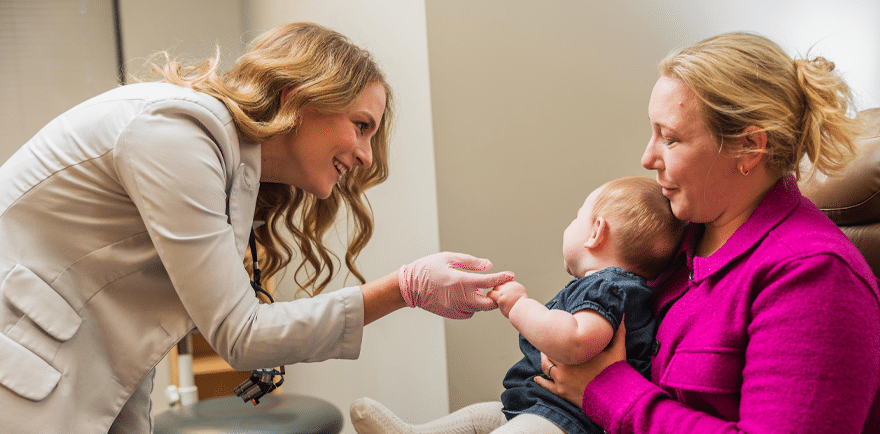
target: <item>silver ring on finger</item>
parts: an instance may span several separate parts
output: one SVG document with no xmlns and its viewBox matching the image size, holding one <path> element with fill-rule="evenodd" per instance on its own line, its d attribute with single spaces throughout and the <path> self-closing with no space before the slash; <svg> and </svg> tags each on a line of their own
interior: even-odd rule
<svg viewBox="0 0 880 434">
<path fill-rule="evenodd" d="M 546 376 L 552 380 L 551 372 L 554 367 L 556 367 L 555 363 L 553 364 L 551 364 L 547 369 L 545 373 Z"/>
</svg>

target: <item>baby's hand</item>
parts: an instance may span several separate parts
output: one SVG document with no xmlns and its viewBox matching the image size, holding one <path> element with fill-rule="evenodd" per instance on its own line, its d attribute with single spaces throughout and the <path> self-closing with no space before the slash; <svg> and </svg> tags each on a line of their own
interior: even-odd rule
<svg viewBox="0 0 880 434">
<path fill-rule="evenodd" d="M 485 295 L 497 303 L 501 312 L 505 317 L 509 317 L 509 313 L 518 300 L 528 297 L 524 286 L 515 281 L 511 281 L 498 286 L 497 286 Z"/>
</svg>

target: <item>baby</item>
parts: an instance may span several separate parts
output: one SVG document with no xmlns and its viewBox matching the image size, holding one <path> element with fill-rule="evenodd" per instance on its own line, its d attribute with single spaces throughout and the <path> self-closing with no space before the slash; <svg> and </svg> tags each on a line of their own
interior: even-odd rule
<svg viewBox="0 0 880 434">
<path fill-rule="evenodd" d="M 545 306 L 528 296 L 524 287 L 516 282 L 508 282 L 486 293 L 520 333 L 520 348 L 525 356 L 509 370 L 503 381 L 504 391 L 499 402 L 474 404 L 442 418 L 422 425 L 408 425 L 379 403 L 368 398 L 361 398 L 353 403 L 350 410 L 352 423 L 359 434 L 398 433 L 570 433 L 603 433 L 602 429 L 584 416 L 580 408 L 541 387 L 533 379 L 538 375 L 552 376 L 552 365 L 545 374 L 541 369 L 541 352 L 557 363 L 574 365 L 586 362 L 608 346 L 625 315 L 627 360 L 633 366 L 648 378 L 655 326 L 650 307 L 651 290 L 646 283 L 663 271 L 681 242 L 684 224 L 675 218 L 659 184 L 645 177 L 627 177 L 608 182 L 591 193 L 563 235 L 563 253 L 565 270 L 575 278 Z"/>
</svg>

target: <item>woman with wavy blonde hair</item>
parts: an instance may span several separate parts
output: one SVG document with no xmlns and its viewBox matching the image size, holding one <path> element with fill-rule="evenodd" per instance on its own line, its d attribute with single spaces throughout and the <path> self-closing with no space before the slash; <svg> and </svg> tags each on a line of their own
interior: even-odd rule
<svg viewBox="0 0 880 434">
<path fill-rule="evenodd" d="M 477 274 L 462 270 L 489 270 L 491 262 L 463 254 L 439 253 L 421 258 L 373 282 L 365 282 L 354 261 L 373 233 L 372 214 L 363 192 L 387 179 L 388 136 L 392 120 L 390 87 L 370 55 L 336 32 L 314 24 L 300 23 L 279 26 L 262 35 L 227 73 L 219 73 L 219 56 L 189 68 L 167 58 L 154 68 L 162 80 L 124 85 L 80 104 L 49 123 L 0 168 L 0 221 L 2 296 L 0 307 L 0 424 L 7 432 L 150 433 L 150 397 L 153 368 L 184 335 L 196 327 L 217 353 L 236 369 L 247 370 L 334 358 L 358 358 L 364 325 L 405 306 L 418 307 L 453 319 L 497 307 L 479 291 L 511 280 L 512 273 Z M 248 251 L 260 244 L 262 270 L 270 278 L 297 258 L 295 278 L 301 290 L 314 297 L 268 304 L 260 303 L 255 293 L 261 289 L 242 264 Z M 321 293 L 336 272 L 334 257 L 322 240 L 343 205 L 354 224 L 344 263 L 363 285 Z"/>
<path fill-rule="evenodd" d="M 854 120 L 849 88 L 836 72 L 833 63 L 821 57 L 793 60 L 775 43 L 757 34 L 733 33 L 712 37 L 670 55 L 659 64 L 660 75 L 647 106 L 653 132 L 642 158 L 642 166 L 655 172 L 676 217 L 688 222 L 682 247 L 669 270 L 655 282 L 654 309 L 658 322 L 650 380 L 643 377 L 623 361 L 624 325 L 607 351 L 581 366 L 556 366 L 550 378 L 536 378 L 537 383 L 576 404 L 608 433 L 698 433 L 721 432 L 782 433 L 876 433 L 880 422 L 880 299 L 876 277 L 854 244 L 812 202 L 800 193 L 796 179 L 837 170 L 852 159 L 858 123 Z M 544 369 L 555 362 L 544 358 Z"/>
<path fill-rule="evenodd" d="M 267 182 L 261 184 L 254 220 L 267 222 L 255 230 L 257 243 L 265 250 L 265 258 L 261 257 L 264 277 L 270 278 L 288 264 L 293 252 L 279 232 L 278 225 L 283 225 L 293 236 L 303 260 L 294 276 L 301 290 L 315 295 L 325 288 L 334 274 L 335 267 L 329 251 L 323 243 L 323 236 L 333 224 L 339 207 L 344 204 L 350 210 L 355 230 L 345 256 L 346 267 L 363 283 L 363 277 L 355 265 L 355 260 L 372 235 L 373 222 L 362 192 L 386 180 L 388 173 L 388 143 L 393 115 L 391 90 L 383 74 L 367 52 L 353 45 L 342 35 L 312 24 L 294 23 L 276 27 L 258 38 L 248 52 L 237 60 L 230 70 L 221 77 L 219 73 L 220 54 L 195 67 L 185 67 L 165 56 L 167 61 L 163 66 L 154 65 L 152 70 L 168 82 L 192 88 L 218 98 L 227 106 L 242 137 L 251 143 L 261 143 L 296 128 L 302 110 L 308 108 L 330 113 L 345 111 L 370 83 L 380 83 L 385 93 L 385 110 L 370 142 L 374 163 L 368 167 L 357 167 L 335 187 L 329 197 L 322 200 L 294 186 Z M 279 96 L 285 89 L 295 89 L 283 105 Z M 307 280 L 299 282 L 300 271 L 306 271 Z M 325 269 L 324 277 L 313 291 L 308 290 L 317 283 Z"/>
</svg>

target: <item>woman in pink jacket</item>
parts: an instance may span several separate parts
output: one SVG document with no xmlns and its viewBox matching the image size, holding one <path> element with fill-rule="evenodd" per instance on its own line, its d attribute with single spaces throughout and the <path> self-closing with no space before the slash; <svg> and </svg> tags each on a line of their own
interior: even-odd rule
<svg viewBox="0 0 880 434">
<path fill-rule="evenodd" d="M 796 179 L 834 171 L 852 158 L 857 123 L 846 115 L 852 102 L 847 85 L 833 72 L 834 64 L 822 58 L 793 61 L 777 44 L 754 34 L 732 33 L 711 38 L 667 57 L 660 65 L 660 77 L 653 90 L 647 112 L 654 131 L 642 159 L 642 166 L 655 171 L 676 216 L 689 222 L 685 240 L 671 269 L 655 283 L 654 310 L 659 322 L 650 382 L 624 362 L 622 326 L 609 349 L 586 365 L 564 366 L 544 357 L 544 370 L 555 363 L 552 379 L 535 378 L 543 386 L 577 404 L 609 433 L 715 433 L 719 432 L 778 433 L 880 433 L 880 299 L 876 278 L 852 242 L 797 189 Z M 811 165 L 799 165 L 805 157 Z"/>
</svg>

